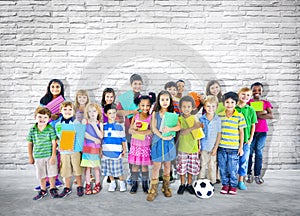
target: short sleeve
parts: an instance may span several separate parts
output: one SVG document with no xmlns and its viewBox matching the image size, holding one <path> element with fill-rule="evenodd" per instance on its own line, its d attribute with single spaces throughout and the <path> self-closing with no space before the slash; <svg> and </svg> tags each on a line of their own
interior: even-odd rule
<svg viewBox="0 0 300 216">
<path fill-rule="evenodd" d="M 257 116 L 255 110 L 251 107 L 249 105 L 250 109 L 250 112 L 251 118 L 250 120 L 251 122 L 250 121 L 251 125 L 257 123 Z"/>
<path fill-rule="evenodd" d="M 220 132 L 221 134 L 222 129 L 222 125 L 221 120 L 219 117 L 217 120 L 217 132 Z"/>
<path fill-rule="evenodd" d="M 264 100 L 265 106 L 266 109 L 271 108 L 272 110 L 273 107 L 269 101 L 265 101 Z"/>
<path fill-rule="evenodd" d="M 57 137 L 54 129 L 51 125 L 50 128 L 50 138 L 52 141 L 57 139 L 55 138 Z"/>
<path fill-rule="evenodd" d="M 244 116 L 241 114 L 239 116 L 239 120 L 238 127 L 239 129 L 244 128 L 247 126 L 245 120 Z"/>
<path fill-rule="evenodd" d="M 33 132 L 33 128 L 31 128 L 26 138 L 27 141 L 29 142 L 33 142 L 32 134 Z"/>
</svg>

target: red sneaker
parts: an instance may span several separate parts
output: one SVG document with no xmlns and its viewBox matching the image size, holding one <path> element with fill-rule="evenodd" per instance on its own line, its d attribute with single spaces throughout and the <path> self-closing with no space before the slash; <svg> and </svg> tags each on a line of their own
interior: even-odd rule
<svg viewBox="0 0 300 216">
<path fill-rule="evenodd" d="M 236 195 L 237 193 L 237 188 L 233 187 L 229 187 L 229 192 L 228 193 L 232 195 Z"/>
<path fill-rule="evenodd" d="M 226 184 L 225 186 L 223 186 L 220 192 L 222 194 L 228 194 L 229 188 L 228 184 L 227 186 Z"/>
</svg>

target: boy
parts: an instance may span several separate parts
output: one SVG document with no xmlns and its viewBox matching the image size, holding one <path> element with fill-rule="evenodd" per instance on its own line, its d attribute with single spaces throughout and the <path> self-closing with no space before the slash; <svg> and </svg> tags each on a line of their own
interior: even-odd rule
<svg viewBox="0 0 300 216">
<path fill-rule="evenodd" d="M 57 198 L 58 194 L 57 190 L 55 186 L 55 178 L 58 172 L 57 168 L 56 151 L 56 135 L 53 127 L 48 124 L 51 116 L 51 113 L 49 109 L 44 107 L 38 107 L 35 111 L 35 116 L 36 124 L 31 128 L 29 133 L 27 137 L 28 145 L 29 163 L 35 165 L 37 178 L 40 180 L 40 184 L 41 188 L 37 196 L 34 197 L 33 200 L 39 200 L 43 198 L 47 195 L 46 182 L 46 177 L 49 177 L 50 183 L 50 194 L 51 198 Z"/>
<path fill-rule="evenodd" d="M 171 94 L 173 102 L 174 110 L 177 114 L 180 114 L 180 110 L 179 103 L 178 99 L 176 98 L 178 90 L 177 87 L 176 83 L 172 81 L 171 81 L 167 83 L 166 83 L 164 87 L 164 90 L 168 91 Z"/>
<path fill-rule="evenodd" d="M 65 186 L 63 190 L 59 195 L 60 198 L 64 198 L 68 196 L 72 191 L 71 186 L 71 179 L 72 175 L 74 175 L 78 186 L 77 187 L 77 194 L 80 198 L 84 193 L 82 185 L 82 180 L 81 175 L 83 174 L 83 170 L 80 166 L 81 156 L 80 152 L 76 152 L 73 150 L 63 150 L 60 148 L 61 160 L 60 169 L 60 173 L 63 178 L 65 178 Z M 61 104 L 60 108 L 60 112 L 62 116 L 61 120 L 55 125 L 55 129 L 61 143 L 62 138 L 62 132 L 63 134 L 62 128 L 64 124 L 74 124 L 73 119 L 73 117 L 75 113 L 74 108 L 74 106 L 72 102 L 71 102 L 66 101 Z M 59 147 L 62 147 L 60 142 Z"/>
<path fill-rule="evenodd" d="M 184 90 L 185 90 L 185 84 L 184 80 L 180 80 L 182 79 L 178 80 L 176 83 L 178 92 L 177 90 L 177 94 L 175 99 L 178 101 L 182 98 Z"/>
<path fill-rule="evenodd" d="M 117 110 L 115 104 L 109 104 L 104 107 L 104 112 L 108 119 L 108 122 L 104 123 L 103 126 L 104 135 L 102 143 L 102 148 L 100 148 L 100 155 L 102 155 L 101 166 L 102 174 L 105 176 L 109 176 L 110 182 L 108 191 L 115 191 L 117 186 L 114 177 L 119 177 L 120 181 L 120 191 L 122 192 L 126 191 L 126 185 L 123 176 L 123 172 L 122 157 L 124 157 L 126 153 L 126 141 L 125 132 L 121 124 L 116 122 L 116 116 Z"/>
<path fill-rule="evenodd" d="M 239 163 L 238 176 L 239 174 L 238 182 L 238 186 L 240 190 L 247 190 L 247 188 L 245 184 L 244 183 L 244 177 L 246 176 L 248 167 L 248 163 L 250 151 L 250 145 L 253 139 L 254 134 L 255 130 L 255 123 L 257 123 L 257 119 L 255 111 L 251 106 L 247 105 L 251 97 L 252 92 L 250 88 L 244 87 L 239 90 L 238 94 L 239 100 L 235 109 L 239 112 L 243 114 L 247 125 L 244 129 L 244 141 L 243 150 L 244 154 L 239 158 Z"/>
<path fill-rule="evenodd" d="M 205 115 L 201 116 L 199 120 L 204 126 L 203 130 L 205 135 L 205 137 L 201 139 L 201 154 L 200 158 L 201 168 L 199 176 L 200 180 L 201 179 L 205 178 L 206 166 L 208 167 L 208 178 L 214 185 L 216 182 L 216 168 L 217 166 L 216 155 L 218 147 L 221 137 L 221 120 L 217 114 L 215 113 L 217 109 L 218 105 L 218 98 L 212 95 L 208 95 L 204 102 Z"/>
<path fill-rule="evenodd" d="M 221 138 L 218 151 L 218 164 L 220 169 L 220 173 L 222 184 L 221 194 L 230 194 L 235 195 L 237 192 L 237 176 L 236 178 L 237 173 L 239 156 L 243 156 L 243 151 L 244 133 L 243 128 L 247 126 L 243 115 L 239 113 L 234 109 L 238 101 L 238 95 L 234 92 L 228 92 L 222 96 L 222 101 L 226 110 L 222 112 L 219 115 L 221 119 L 222 128 L 221 131 Z"/>
</svg>

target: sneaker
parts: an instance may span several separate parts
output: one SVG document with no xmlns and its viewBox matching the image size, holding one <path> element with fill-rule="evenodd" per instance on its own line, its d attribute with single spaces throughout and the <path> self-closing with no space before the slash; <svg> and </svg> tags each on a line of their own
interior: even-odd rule
<svg viewBox="0 0 300 216">
<path fill-rule="evenodd" d="M 247 190 L 247 188 L 245 184 L 243 183 L 245 182 L 238 182 L 238 188 L 241 190 Z"/>
<path fill-rule="evenodd" d="M 263 184 L 264 182 L 264 180 L 259 176 L 255 176 L 254 178 L 256 183 L 259 184 Z"/>
<path fill-rule="evenodd" d="M 119 182 L 120 184 L 120 192 L 125 192 L 127 190 L 125 181 L 121 181 Z"/>
<path fill-rule="evenodd" d="M 186 185 L 185 184 L 181 184 L 179 187 L 179 188 L 177 192 L 177 194 L 182 195 L 184 192 L 186 188 Z"/>
<path fill-rule="evenodd" d="M 192 185 L 188 185 L 187 184 L 186 189 L 190 194 L 194 195 L 195 193 L 195 191 Z"/>
<path fill-rule="evenodd" d="M 232 195 L 236 195 L 237 193 L 237 188 L 233 187 L 229 187 L 229 189 L 228 193 Z"/>
<path fill-rule="evenodd" d="M 216 179 L 215 185 L 216 184 L 220 184 L 221 182 L 221 180 L 220 179 Z"/>
<path fill-rule="evenodd" d="M 63 186 L 63 183 L 58 179 L 56 179 L 55 182 L 55 186 L 58 188 Z"/>
<path fill-rule="evenodd" d="M 111 192 L 115 191 L 117 186 L 116 185 L 116 181 L 112 181 L 109 185 L 108 191 Z"/>
<path fill-rule="evenodd" d="M 69 188 L 65 187 L 61 193 L 59 195 L 60 198 L 64 198 L 68 196 L 68 195 L 72 193 L 72 190 Z"/>
<path fill-rule="evenodd" d="M 228 194 L 229 188 L 228 184 L 227 186 L 226 184 L 225 186 L 223 186 L 220 192 L 222 194 Z"/>
<path fill-rule="evenodd" d="M 50 191 L 50 196 L 52 199 L 55 198 L 59 198 L 58 191 L 58 189 L 56 188 L 51 188 Z"/>
<path fill-rule="evenodd" d="M 246 182 L 248 183 L 252 183 L 253 182 L 253 178 L 252 175 L 247 175 L 247 179 Z"/>
<path fill-rule="evenodd" d="M 35 191 L 40 191 L 41 189 L 40 185 L 39 185 L 35 187 L 34 190 Z M 50 184 L 47 180 L 46 185 L 47 190 L 49 187 L 50 189 Z"/>
<path fill-rule="evenodd" d="M 47 190 L 40 190 L 37 196 L 34 197 L 33 200 L 40 200 L 46 196 L 48 195 Z"/>
<path fill-rule="evenodd" d="M 132 185 L 132 181 L 133 182 L 130 176 L 129 176 L 126 181 L 128 185 Z"/>
<path fill-rule="evenodd" d="M 77 189 L 77 194 L 80 198 L 81 197 L 84 195 L 84 190 L 82 186 L 78 186 Z"/>
</svg>

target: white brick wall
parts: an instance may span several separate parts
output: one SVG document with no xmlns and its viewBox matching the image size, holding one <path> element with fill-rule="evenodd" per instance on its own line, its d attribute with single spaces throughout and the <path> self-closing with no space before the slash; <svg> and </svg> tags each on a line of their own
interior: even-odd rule
<svg viewBox="0 0 300 216">
<path fill-rule="evenodd" d="M 145 79 L 144 91 L 154 90 L 158 92 L 166 81 L 182 78 L 188 81 L 188 90 L 203 91 L 206 84 L 210 79 L 216 79 L 221 81 L 224 92 L 231 90 L 235 91 L 256 81 L 263 82 L 266 86 L 266 97 L 274 106 L 275 120 L 269 121 L 270 129 L 265 150 L 264 167 L 271 169 L 299 169 L 300 130 L 299 103 L 300 85 L 299 78 L 300 6 L 297 0 L 275 1 L 198 1 L 194 0 L 178 1 L 143 1 L 125 0 L 121 1 L 75 0 L 61 1 L 0 1 L 0 35 L 1 41 L 0 50 L 1 54 L 0 77 L 0 169 L 27 169 L 27 147 L 25 138 L 30 126 L 34 123 L 33 112 L 44 93 L 49 80 L 53 78 L 62 79 L 66 86 L 66 97 L 73 100 L 75 91 L 80 88 L 88 88 L 94 100 L 100 101 L 102 89 L 111 85 L 118 92 L 128 89 L 128 79 L 132 73 L 140 73 Z"/>
</svg>

